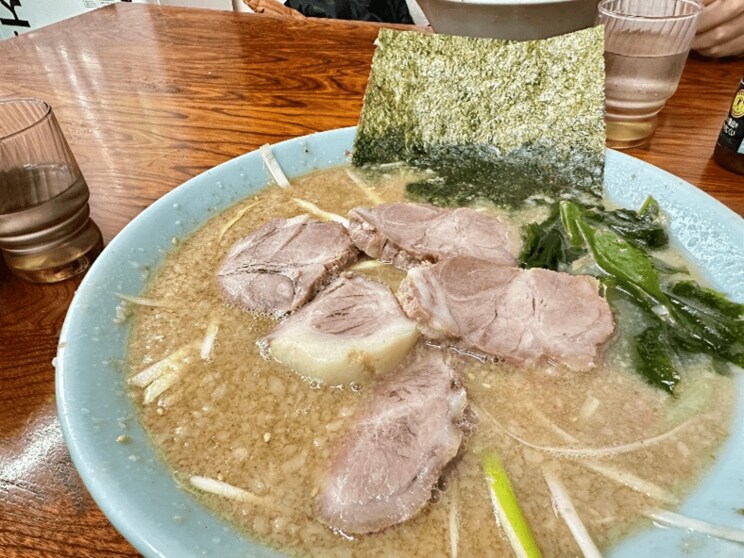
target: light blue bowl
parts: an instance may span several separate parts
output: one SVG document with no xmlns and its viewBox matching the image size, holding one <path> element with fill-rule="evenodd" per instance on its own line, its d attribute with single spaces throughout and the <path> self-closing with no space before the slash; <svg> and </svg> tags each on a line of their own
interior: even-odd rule
<svg viewBox="0 0 744 558">
<path fill-rule="evenodd" d="M 121 231 L 99 257 L 78 289 L 62 329 L 56 375 L 57 401 L 63 432 L 73 460 L 89 492 L 117 529 L 145 556 L 194 557 L 281 556 L 244 537 L 213 515 L 189 494 L 179 489 L 147 438 L 126 395 L 123 367 L 129 324 L 115 324 L 117 299 L 112 293 L 140 294 L 146 284 L 146 269 L 157 269 L 173 246 L 172 238 L 186 238 L 211 216 L 263 187 L 268 181 L 259 153 L 254 151 L 227 162 L 192 179 L 151 205 Z M 715 286 L 737 300 L 744 301 L 744 221 L 724 206 L 684 181 L 638 160 L 613 151 L 607 151 L 606 183 L 609 196 L 620 204 L 637 209 L 648 194 L 653 194 L 670 217 L 673 236 L 694 258 Z M 738 427 L 723 447 L 717 460 L 682 507 L 684 514 L 733 527 L 744 528 L 744 517 L 735 511 L 744 506 L 744 428 Z M 677 530 L 656 528 L 640 533 L 613 549 L 609 556 L 635 558 L 682 555 L 692 557 L 743 556 L 744 546 Z M 345 162 L 353 141 L 354 127 L 282 142 L 272 148 L 281 166 L 290 177 Z M 744 388 L 739 374 L 736 425 L 744 425 Z M 117 436 L 127 434 L 133 442 L 126 444 L 116 443 Z"/>
</svg>

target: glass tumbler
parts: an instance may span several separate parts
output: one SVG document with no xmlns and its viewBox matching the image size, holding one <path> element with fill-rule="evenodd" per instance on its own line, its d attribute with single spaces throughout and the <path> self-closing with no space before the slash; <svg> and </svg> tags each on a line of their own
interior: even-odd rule
<svg viewBox="0 0 744 558">
<path fill-rule="evenodd" d="M 598 22 L 605 27 L 606 103 L 606 130 L 608 146 L 621 149 L 639 146 L 648 142 L 656 129 L 657 116 L 676 89 L 694 37 L 702 4 L 701 0 L 601 0 L 598 9 Z"/>
<path fill-rule="evenodd" d="M 36 283 L 49 283 L 63 280 L 86 271 L 102 248 L 102 234 L 89 215 L 89 190 L 50 106 L 46 102 L 36 99 L 12 99 L 0 101 L 0 250 L 10 270 L 19 277 Z"/>
</svg>

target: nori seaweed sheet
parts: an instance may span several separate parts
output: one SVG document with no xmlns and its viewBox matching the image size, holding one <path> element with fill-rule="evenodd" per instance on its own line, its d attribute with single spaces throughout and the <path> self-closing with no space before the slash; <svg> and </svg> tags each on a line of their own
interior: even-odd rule
<svg viewBox="0 0 744 558">
<path fill-rule="evenodd" d="M 599 195 L 602 190 L 605 142 L 604 113 L 604 33 L 600 26 L 545 40 L 521 42 L 380 30 L 351 160 L 356 167 L 401 161 L 436 172 L 436 177 L 408 186 L 409 196 L 441 205 L 461 205 L 485 199 L 500 205 L 515 206 L 531 196 L 561 196 L 577 190 Z"/>
</svg>

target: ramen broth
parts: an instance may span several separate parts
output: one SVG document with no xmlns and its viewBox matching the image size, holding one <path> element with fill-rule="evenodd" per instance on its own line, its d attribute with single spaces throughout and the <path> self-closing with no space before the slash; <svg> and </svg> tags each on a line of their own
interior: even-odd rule
<svg viewBox="0 0 744 558">
<path fill-rule="evenodd" d="M 512 550 L 496 523 L 477 453 L 493 448 L 504 462 L 518 499 L 545 556 L 573 556 L 581 554 L 565 523 L 554 513 L 542 468 L 555 466 L 594 542 L 604 549 L 632 530 L 649 524 L 640 513 L 652 507 L 673 507 L 673 503 L 642 494 L 596 471 L 597 466 L 634 475 L 665 490 L 669 499 L 685 495 L 726 435 L 733 405 L 733 379 L 713 372 L 706 358 L 685 369 L 676 400 L 648 385 L 629 368 L 625 338 L 637 328 L 630 311 L 620 318 L 616 337 L 602 366 L 584 373 L 546 365 L 525 369 L 461 356 L 458 364 L 479 420 L 473 434 L 465 440 L 461 458 L 453 463 L 423 511 L 412 520 L 375 534 L 349 537 L 336 533 L 315 520 L 315 503 L 334 445 L 369 398 L 372 386 L 332 387 L 305 380 L 282 365 L 262 358 L 255 342 L 274 328 L 274 320 L 225 305 L 214 274 L 231 245 L 271 219 L 304 213 L 290 199 L 297 196 L 339 214 L 370 202 L 340 167 L 311 174 L 295 181 L 289 191 L 272 186 L 214 217 L 170 255 L 147 289 L 146 297 L 169 303 L 170 307 L 135 307 L 129 351 L 130 373 L 136 373 L 191 342 L 201 343 L 210 320 L 219 324 L 210 361 L 193 356 L 179 379 L 152 403 L 142 406 L 142 390 L 131 389 L 151 438 L 183 487 L 195 493 L 206 505 L 261 542 L 294 555 L 339 556 L 450 556 L 454 523 L 457 527 L 458 556 L 510 556 Z M 504 429 L 533 445 L 592 448 L 615 446 L 653 437 L 679 427 L 671 436 L 638 450 L 604 458 L 566 457 L 526 445 L 505 433 Z M 246 490 L 257 497 L 239 501 L 198 491 L 188 482 L 192 475 L 209 477 Z M 405 176 L 394 176 L 377 184 L 377 190 L 387 202 L 402 201 Z M 405 273 L 388 266 L 358 272 L 396 287 Z M 516 239 L 521 222 L 534 220 L 539 209 L 509 217 Z M 667 250 L 667 261 L 681 256 Z"/>
</svg>

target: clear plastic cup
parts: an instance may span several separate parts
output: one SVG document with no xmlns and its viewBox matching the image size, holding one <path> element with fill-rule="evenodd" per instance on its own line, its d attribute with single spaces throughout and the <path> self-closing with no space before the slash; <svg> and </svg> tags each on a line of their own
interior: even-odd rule
<svg viewBox="0 0 744 558">
<path fill-rule="evenodd" d="M 50 106 L 46 102 L 36 99 L 12 99 L 0 101 L 0 249 L 9 268 L 16 275 L 31 282 L 46 283 L 60 281 L 86 271 L 102 248 L 101 232 L 89 216 L 89 190 Z"/>
<path fill-rule="evenodd" d="M 676 90 L 696 29 L 702 2 L 698 0 L 601 0 L 598 9 L 598 22 L 605 26 L 606 104 L 606 130 L 608 146 L 621 149 L 639 146 L 648 143 L 656 128 L 658 114 Z"/>
</svg>

